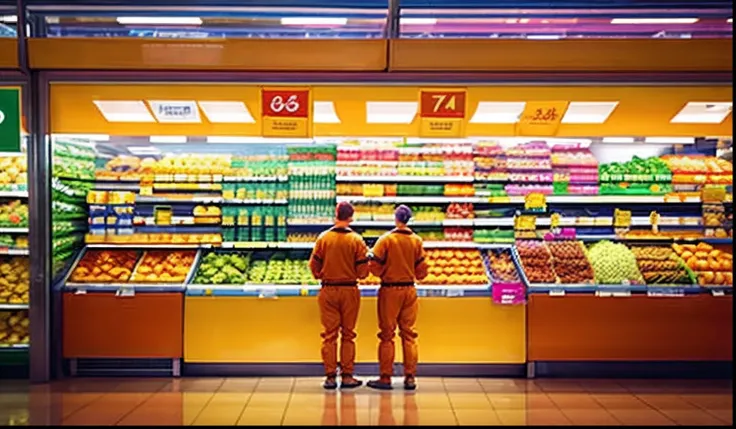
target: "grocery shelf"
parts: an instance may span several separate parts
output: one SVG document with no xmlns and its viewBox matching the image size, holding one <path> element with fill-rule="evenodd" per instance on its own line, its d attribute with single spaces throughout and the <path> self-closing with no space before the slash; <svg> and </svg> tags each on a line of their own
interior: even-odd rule
<svg viewBox="0 0 736 429">
<path fill-rule="evenodd" d="M 138 244 L 112 243 L 89 243 L 85 246 L 90 249 L 139 249 L 143 250 L 150 249 L 169 249 L 174 250 L 181 249 L 185 249 L 189 250 L 194 249 L 205 249 L 214 248 L 213 244 L 206 243 L 198 244 L 172 244 L 160 243 Z"/>
<path fill-rule="evenodd" d="M 0 248 L 0 255 L 17 256 L 28 256 L 30 253 L 29 249 L 25 248 Z"/>
<path fill-rule="evenodd" d="M 193 196 L 186 198 L 182 198 L 158 196 L 150 196 L 136 195 L 135 203 L 148 204 L 190 204 L 194 203 L 205 204 L 218 204 L 223 202 L 223 198 L 219 196 Z"/>
<path fill-rule="evenodd" d="M 225 176 L 222 178 L 222 182 L 229 183 L 235 183 L 252 182 L 256 183 L 269 182 L 288 182 L 288 176 L 273 176 L 251 177 Z"/>
<path fill-rule="evenodd" d="M 315 242 L 223 242 L 220 247 L 223 248 L 246 249 L 313 249 Z"/>
<path fill-rule="evenodd" d="M 0 311 L 22 310 L 28 309 L 30 304 L 26 303 L 14 304 L 15 303 L 0 303 Z"/>
<path fill-rule="evenodd" d="M 0 344 L 0 352 L 6 350 L 22 350 L 27 349 L 29 348 L 29 344 L 12 344 L 14 345 L 6 344 Z"/>
<path fill-rule="evenodd" d="M 338 202 L 344 201 L 357 203 L 366 202 L 395 203 L 450 203 L 454 202 L 488 204 L 524 204 L 524 196 L 504 196 L 490 197 L 468 196 L 387 196 L 377 197 L 355 196 L 336 196 Z M 546 203 L 573 204 L 653 204 L 700 203 L 700 197 L 689 197 L 684 201 L 670 197 L 642 195 L 550 195 L 546 197 Z"/>
<path fill-rule="evenodd" d="M 25 234 L 29 233 L 29 228 L 27 227 L 0 227 L 0 233 L 5 233 L 9 234 L 12 233 L 21 234 Z"/>
<path fill-rule="evenodd" d="M 221 199 L 220 203 L 224 204 L 233 205 L 283 205 L 288 204 L 288 199 Z"/>
<path fill-rule="evenodd" d="M 410 182 L 419 183 L 473 183 L 474 179 L 473 176 L 417 176 L 398 175 L 394 176 L 337 176 L 335 181 L 340 182 L 375 183 L 391 183 L 402 182 L 406 183 Z"/>
<path fill-rule="evenodd" d="M 27 198 L 29 194 L 28 195 L 28 191 L 0 191 L 0 198 Z"/>
<path fill-rule="evenodd" d="M 530 284 L 528 288 L 528 293 L 538 293 L 551 294 L 560 293 L 569 294 L 583 293 L 610 294 L 615 297 L 618 294 L 630 294 L 641 293 L 656 294 L 661 293 L 666 295 L 670 295 L 679 293 L 686 295 L 708 293 L 712 290 L 717 290 L 728 291 L 732 290 L 732 286 L 727 286 L 717 289 L 710 287 L 702 287 L 695 285 L 589 285 L 559 284 Z"/>
<path fill-rule="evenodd" d="M 661 237 L 621 237 L 610 234 L 603 235 L 577 235 L 575 239 L 588 242 L 591 241 L 597 241 L 606 240 L 622 242 L 651 242 L 662 243 L 685 242 L 691 242 L 695 243 L 700 242 L 704 242 L 710 244 L 722 244 L 729 245 L 733 243 L 732 238 L 719 238 L 705 237 L 683 238 Z"/>
<path fill-rule="evenodd" d="M 135 292 L 181 292 L 185 290 L 185 286 L 182 284 L 171 284 L 153 283 L 149 284 L 141 283 L 114 283 L 104 284 L 82 283 L 66 282 L 63 287 L 68 290 L 74 290 L 78 293 L 93 292 L 115 292 L 123 290 L 131 290 Z"/>
<path fill-rule="evenodd" d="M 291 296 L 315 296 L 320 289 L 321 285 L 284 285 L 264 284 L 260 285 L 251 284 L 247 285 L 188 285 L 186 289 L 187 294 L 191 296 L 231 296 L 268 297 Z M 420 285 L 415 286 L 419 296 L 490 296 L 490 284 L 476 285 Z M 360 285 L 359 288 L 363 296 L 375 296 L 380 285 Z"/>
</svg>

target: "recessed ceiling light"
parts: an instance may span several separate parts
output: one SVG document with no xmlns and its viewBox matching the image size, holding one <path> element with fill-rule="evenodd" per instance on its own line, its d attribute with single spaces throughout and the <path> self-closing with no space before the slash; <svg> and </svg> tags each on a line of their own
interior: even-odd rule
<svg viewBox="0 0 736 429">
<path fill-rule="evenodd" d="M 433 25 L 437 24 L 437 18 L 400 18 L 400 25 Z"/>
<path fill-rule="evenodd" d="M 701 123 L 718 124 L 722 123 L 731 112 L 732 108 L 732 103 L 728 102 L 689 102 L 669 121 L 672 123 Z"/>
<path fill-rule="evenodd" d="M 143 101 L 93 101 L 96 106 L 108 122 L 155 122 L 154 118 Z"/>
<path fill-rule="evenodd" d="M 313 105 L 314 112 L 313 119 L 313 123 L 329 124 L 333 124 L 341 122 L 336 112 L 335 107 L 333 102 L 327 101 L 315 101 Z"/>
<path fill-rule="evenodd" d="M 8 24 L 17 23 L 17 15 L 8 15 L 4 16 L 0 16 L 0 22 Z"/>
<path fill-rule="evenodd" d="M 567 111 L 562 119 L 562 123 L 575 124 L 600 124 L 605 122 L 618 104 L 618 102 L 571 102 L 568 107 Z"/>
<path fill-rule="evenodd" d="M 167 143 L 172 144 L 180 144 L 187 143 L 187 136 L 149 136 L 149 142 L 155 144 Z"/>
<path fill-rule="evenodd" d="M 329 17 L 285 17 L 280 19 L 281 25 L 328 25 L 343 26 L 347 24 L 348 20 L 347 18 Z"/>
<path fill-rule="evenodd" d="M 122 25 L 202 25 L 202 20 L 198 17 L 139 17 L 118 17 L 117 22 Z"/>
<path fill-rule="evenodd" d="M 398 124 L 408 124 L 412 122 L 417 112 L 418 106 L 418 102 L 372 102 L 370 101 L 366 103 L 366 123 Z"/>
<path fill-rule="evenodd" d="M 254 123 L 256 122 L 245 104 L 239 101 L 199 101 L 198 104 L 209 122 L 214 123 Z"/>
<path fill-rule="evenodd" d="M 531 34 L 526 36 L 526 39 L 533 40 L 557 40 L 562 39 L 563 35 L 547 35 L 541 34 L 537 35 Z"/>
<path fill-rule="evenodd" d="M 656 144 L 695 144 L 695 139 L 690 137 L 645 137 L 645 143 Z"/>
<path fill-rule="evenodd" d="M 470 120 L 470 123 L 505 123 L 509 124 L 518 122 L 519 118 L 525 108 L 526 102 L 487 102 L 481 101 Z"/>
<path fill-rule="evenodd" d="M 630 144 L 635 142 L 635 139 L 632 137 L 605 137 L 602 139 L 602 143 L 623 144 Z"/>
<path fill-rule="evenodd" d="M 615 18 L 611 20 L 611 24 L 690 24 L 698 22 L 700 18 Z"/>
</svg>

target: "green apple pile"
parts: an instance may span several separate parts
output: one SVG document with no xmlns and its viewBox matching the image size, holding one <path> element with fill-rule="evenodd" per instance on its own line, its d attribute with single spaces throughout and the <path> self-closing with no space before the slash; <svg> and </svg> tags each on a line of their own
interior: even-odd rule
<svg viewBox="0 0 736 429">
<path fill-rule="evenodd" d="M 312 276 L 308 266 L 308 261 L 303 259 L 292 259 L 281 254 L 277 254 L 268 260 L 257 260 L 252 263 L 247 274 L 248 279 L 248 283 L 255 284 L 316 284 L 316 280 Z"/>
<path fill-rule="evenodd" d="M 590 247 L 588 254 L 595 276 L 596 283 L 601 284 L 643 283 L 643 279 L 638 267 L 636 259 L 634 255 L 626 245 L 605 240 L 595 244 Z"/>
<path fill-rule="evenodd" d="M 244 284 L 246 280 L 246 275 L 251 257 L 249 253 L 221 253 L 211 252 L 204 257 L 195 275 L 194 284 Z"/>
</svg>

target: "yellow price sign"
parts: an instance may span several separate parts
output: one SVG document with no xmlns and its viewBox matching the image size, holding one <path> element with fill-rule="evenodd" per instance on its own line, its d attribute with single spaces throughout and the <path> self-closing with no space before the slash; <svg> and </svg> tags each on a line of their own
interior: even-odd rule
<svg viewBox="0 0 736 429">
<path fill-rule="evenodd" d="M 658 227 L 660 220 L 660 216 L 656 211 L 652 211 L 650 214 L 649 218 L 651 226 L 652 232 L 657 233 L 659 232 Z"/>
<path fill-rule="evenodd" d="M 514 226 L 515 230 L 525 231 L 531 231 L 536 230 L 536 216 L 530 215 L 519 215 L 514 218 Z"/>
<path fill-rule="evenodd" d="M 725 187 L 718 186 L 716 187 L 707 187 L 702 190 L 701 195 L 701 201 L 704 202 L 721 203 L 725 201 L 726 197 L 726 191 Z"/>
<path fill-rule="evenodd" d="M 534 192 L 526 195 L 524 202 L 526 210 L 542 210 L 542 211 L 546 210 L 547 205 L 546 204 L 546 195 L 541 193 Z"/>
<path fill-rule="evenodd" d="M 621 228 L 629 228 L 631 224 L 632 220 L 632 214 L 630 210 L 625 210 L 615 209 L 614 214 L 614 227 Z"/>
<path fill-rule="evenodd" d="M 553 213 L 550 217 L 550 225 L 551 229 L 558 229 L 560 226 L 562 218 L 562 214 L 555 212 L 557 213 Z"/>
</svg>

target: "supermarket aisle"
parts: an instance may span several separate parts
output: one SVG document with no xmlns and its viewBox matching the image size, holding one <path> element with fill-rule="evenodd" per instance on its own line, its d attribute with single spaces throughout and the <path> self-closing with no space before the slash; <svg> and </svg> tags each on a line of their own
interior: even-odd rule
<svg viewBox="0 0 736 429">
<path fill-rule="evenodd" d="M 349 393 L 323 392 L 317 378 L 186 378 L 181 379 L 76 379 L 43 387 L 4 381 L 0 384 L 0 425 L 46 424 L 141 425 L 298 425 L 415 425 L 419 424 L 476 425 L 587 425 L 591 424 L 620 425 L 680 424 L 685 425 L 728 425 L 732 423 L 732 381 L 608 380 L 538 380 L 421 378 L 419 391 L 406 393 L 399 389 L 389 393 L 379 393 L 362 388 Z"/>
</svg>

